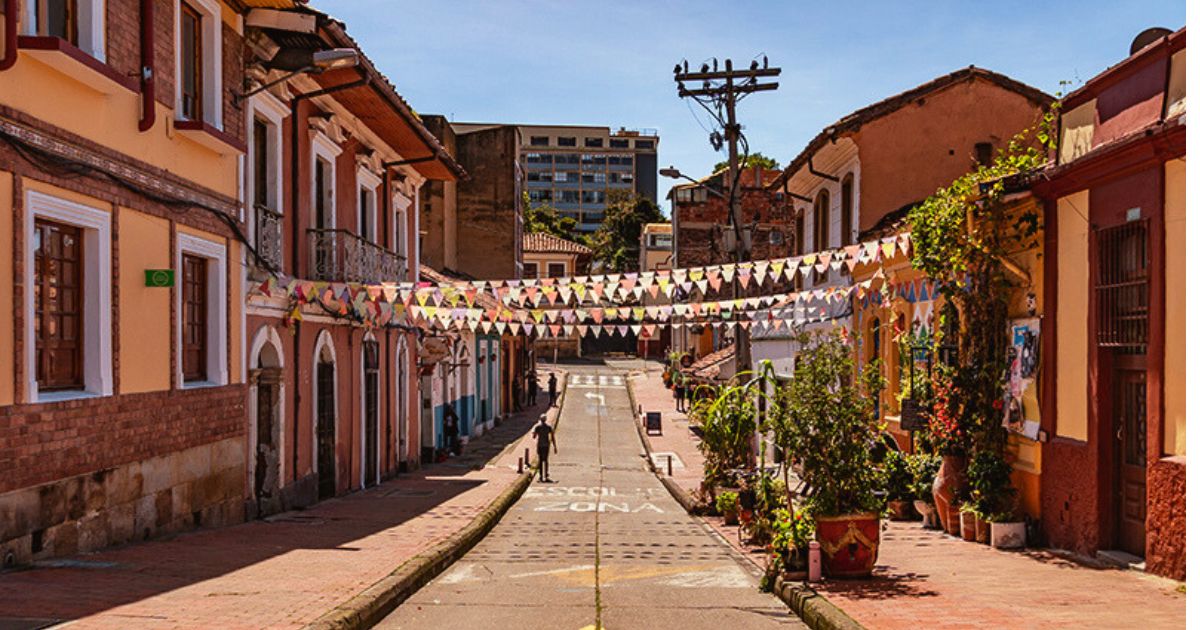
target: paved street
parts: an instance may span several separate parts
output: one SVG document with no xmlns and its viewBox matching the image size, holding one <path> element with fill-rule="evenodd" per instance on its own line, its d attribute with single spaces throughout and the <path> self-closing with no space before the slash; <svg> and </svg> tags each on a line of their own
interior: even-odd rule
<svg viewBox="0 0 1200 630">
<path fill-rule="evenodd" d="M 459 562 L 393 612 L 380 626 L 386 628 L 459 628 L 466 627 L 535 628 L 769 628 L 799 625 L 799 621 L 773 595 L 760 593 L 745 560 L 678 506 L 644 465 L 623 372 L 605 368 L 573 368 L 558 430 L 559 454 L 550 458 L 553 483 L 533 485 L 489 536 Z"/>
</svg>

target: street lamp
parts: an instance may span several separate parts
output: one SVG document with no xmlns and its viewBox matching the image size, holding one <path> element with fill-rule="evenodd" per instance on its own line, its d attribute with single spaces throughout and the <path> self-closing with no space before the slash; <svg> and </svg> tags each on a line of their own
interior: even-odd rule
<svg viewBox="0 0 1200 630">
<path fill-rule="evenodd" d="M 728 199 L 728 195 L 701 182 L 683 173 L 673 166 L 658 170 L 660 175 L 672 179 L 685 179 L 704 188 L 709 192 L 721 198 Z"/>
</svg>

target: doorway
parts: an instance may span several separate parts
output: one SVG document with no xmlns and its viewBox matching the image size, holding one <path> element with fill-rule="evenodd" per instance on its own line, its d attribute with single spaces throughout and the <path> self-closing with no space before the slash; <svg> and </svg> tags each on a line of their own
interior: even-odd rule
<svg viewBox="0 0 1200 630">
<path fill-rule="evenodd" d="M 1147 430 L 1146 352 L 1149 338 L 1149 260 L 1148 221 L 1144 219 L 1101 229 L 1097 235 L 1099 268 L 1095 299 L 1097 307 L 1097 342 L 1108 358 L 1105 378 L 1111 398 L 1100 425 L 1111 439 L 1112 484 L 1113 544 L 1120 550 L 1139 556 L 1145 553 L 1147 498 L 1146 494 Z"/>
<path fill-rule="evenodd" d="M 378 480 L 378 461 L 379 397 L 379 345 L 374 339 L 364 339 L 363 344 L 363 421 L 364 425 L 363 450 L 363 487 L 374 486 Z"/>
<path fill-rule="evenodd" d="M 318 498 L 322 500 L 336 495 L 336 434 L 335 367 L 332 361 L 322 356 L 317 365 L 316 377 L 317 403 L 317 425 L 316 429 L 317 443 Z"/>
</svg>

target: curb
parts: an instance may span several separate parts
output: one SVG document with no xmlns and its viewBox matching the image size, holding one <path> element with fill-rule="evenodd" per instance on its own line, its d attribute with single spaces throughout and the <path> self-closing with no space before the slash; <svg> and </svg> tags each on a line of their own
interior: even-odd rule
<svg viewBox="0 0 1200 630">
<path fill-rule="evenodd" d="M 787 582 L 781 576 L 774 581 L 772 592 L 792 610 L 808 627 L 818 630 L 864 630 L 864 627 L 836 606 L 802 582 Z"/>
<path fill-rule="evenodd" d="M 817 630 L 864 630 L 863 626 L 803 582 L 787 582 L 781 576 L 774 581 L 772 592 L 808 626 Z M 666 489 L 689 514 L 700 515 L 706 511 L 672 479 L 662 475 L 653 462 L 648 437 L 639 419 L 635 415 L 635 423 L 649 467 Z M 626 386 L 632 409 L 636 412 L 638 403 L 631 382 L 626 378 Z"/>
<path fill-rule="evenodd" d="M 352 598 L 336 607 L 305 627 L 311 630 L 354 629 L 370 627 L 382 619 L 414 593 L 437 576 L 464 555 L 488 533 L 524 492 L 533 478 L 531 471 L 526 471 L 466 526 L 441 543 L 407 560 L 389 575 Z"/>
<path fill-rule="evenodd" d="M 306 630 L 355 630 L 373 626 L 398 607 L 413 594 L 431 581 L 461 558 L 490 532 L 508 510 L 524 493 L 534 479 L 535 466 L 528 468 L 467 525 L 437 545 L 408 559 L 387 576 L 305 626 Z M 562 406 L 550 407 L 554 412 L 553 425 L 557 428 Z M 564 382 L 560 395 L 564 400 L 569 383 Z M 507 453 L 507 448 L 497 458 Z"/>
</svg>

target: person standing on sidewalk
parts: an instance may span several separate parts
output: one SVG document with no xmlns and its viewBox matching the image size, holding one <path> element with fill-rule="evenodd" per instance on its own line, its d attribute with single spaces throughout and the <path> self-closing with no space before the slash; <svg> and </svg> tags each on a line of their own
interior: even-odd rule
<svg viewBox="0 0 1200 630">
<path fill-rule="evenodd" d="M 550 406 L 552 407 L 556 406 L 557 396 L 557 377 L 555 372 L 551 372 L 548 382 L 548 391 L 550 399 Z"/>
<path fill-rule="evenodd" d="M 675 401 L 675 407 L 677 412 L 683 412 L 684 390 L 683 377 L 677 371 L 673 378 L 673 390 Z"/>
<path fill-rule="evenodd" d="M 538 385 L 537 375 L 535 370 L 531 370 L 527 377 L 528 406 L 532 407 L 537 405 Z"/>
<path fill-rule="evenodd" d="M 539 424 L 535 426 L 533 433 L 537 440 L 536 446 L 538 458 L 538 465 L 539 481 L 544 483 L 550 481 L 548 470 L 548 461 L 551 445 L 557 455 L 557 447 L 553 428 L 547 423 L 547 414 L 541 414 Z"/>
</svg>

